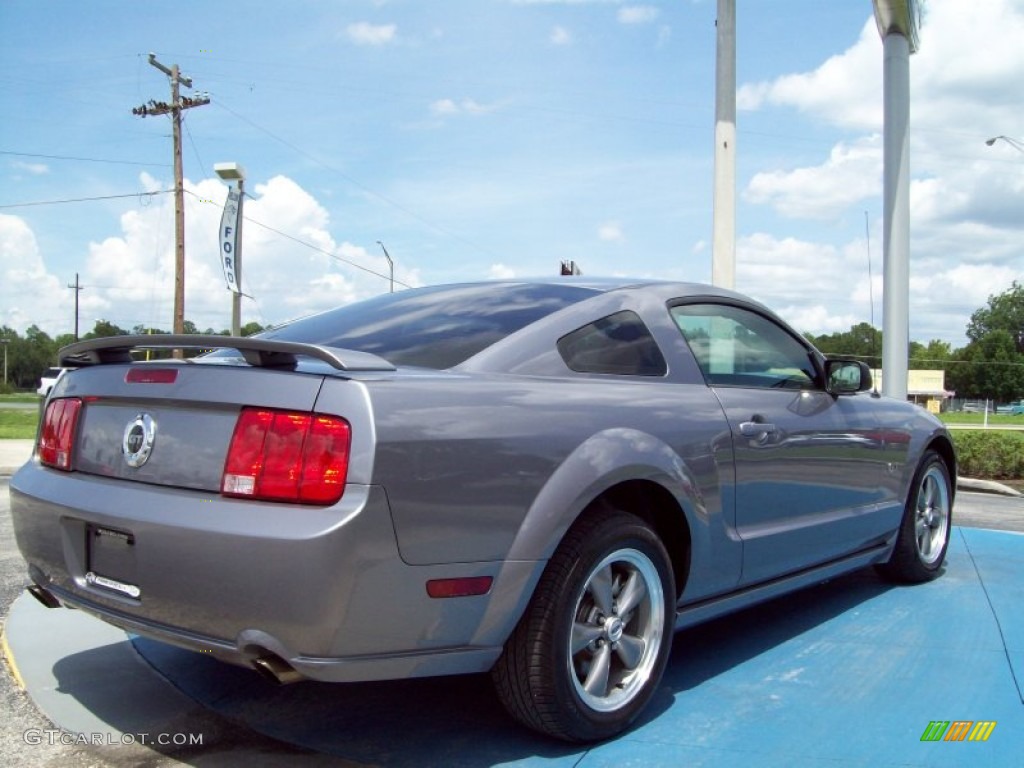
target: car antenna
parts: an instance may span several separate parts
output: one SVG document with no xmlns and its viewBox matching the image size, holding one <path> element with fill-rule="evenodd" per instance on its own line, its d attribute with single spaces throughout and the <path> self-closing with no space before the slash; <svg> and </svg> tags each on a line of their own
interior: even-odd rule
<svg viewBox="0 0 1024 768">
<path fill-rule="evenodd" d="M 869 287 L 870 325 L 872 329 L 872 343 L 871 352 L 873 361 L 877 359 L 877 351 L 875 348 L 876 331 L 874 321 L 873 276 L 870 243 L 870 235 L 869 216 L 867 211 L 864 211 L 865 223 L 866 244 L 869 280 Z M 877 380 L 872 376 L 873 396 L 880 396 Z M 881 371 L 881 365 L 878 370 Z"/>
</svg>

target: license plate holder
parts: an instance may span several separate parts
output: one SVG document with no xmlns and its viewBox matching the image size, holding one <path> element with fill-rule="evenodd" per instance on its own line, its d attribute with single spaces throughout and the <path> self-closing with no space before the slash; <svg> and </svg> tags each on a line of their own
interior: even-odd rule
<svg viewBox="0 0 1024 768">
<path fill-rule="evenodd" d="M 86 581 L 91 585 L 136 599 L 140 598 L 140 591 L 137 585 L 137 572 L 134 535 L 130 532 L 93 524 L 89 524 L 86 529 L 87 541 L 87 566 Z"/>
</svg>

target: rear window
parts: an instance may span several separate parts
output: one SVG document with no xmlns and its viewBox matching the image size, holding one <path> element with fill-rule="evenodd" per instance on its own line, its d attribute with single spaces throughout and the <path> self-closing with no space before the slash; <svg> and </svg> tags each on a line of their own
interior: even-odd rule
<svg viewBox="0 0 1024 768">
<path fill-rule="evenodd" d="M 503 338 L 546 316 L 598 293 L 596 289 L 566 284 L 539 284 L 496 283 L 430 287 L 387 294 L 299 320 L 262 334 L 261 338 L 300 342 L 374 353 L 394 364 L 442 369 L 458 365 Z"/>
<path fill-rule="evenodd" d="M 589 324 L 559 339 L 557 346 L 560 354 L 568 367 L 576 372 L 622 375 L 653 376 L 664 376 L 667 371 L 666 363 L 657 345 L 643 321 L 634 312 L 626 310 L 611 315 Z"/>
</svg>

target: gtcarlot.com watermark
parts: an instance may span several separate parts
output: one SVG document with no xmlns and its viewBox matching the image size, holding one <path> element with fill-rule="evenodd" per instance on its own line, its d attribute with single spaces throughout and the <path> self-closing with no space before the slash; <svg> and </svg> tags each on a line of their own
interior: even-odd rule
<svg viewBox="0 0 1024 768">
<path fill-rule="evenodd" d="M 34 728 L 24 731 L 23 740 L 27 745 L 99 746 L 125 746 L 130 745 L 159 746 L 203 746 L 203 734 L 181 733 L 70 733 L 57 729 L 42 729 Z"/>
</svg>

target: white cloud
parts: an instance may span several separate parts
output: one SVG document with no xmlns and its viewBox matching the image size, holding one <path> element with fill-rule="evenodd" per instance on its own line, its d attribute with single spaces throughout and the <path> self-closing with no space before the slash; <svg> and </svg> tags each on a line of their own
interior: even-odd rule
<svg viewBox="0 0 1024 768">
<path fill-rule="evenodd" d="M 603 224 L 598 227 L 598 235 L 599 239 L 605 242 L 609 242 L 620 243 L 625 242 L 625 236 L 619 222 L 615 221 L 610 221 Z"/>
<path fill-rule="evenodd" d="M 572 34 L 565 28 L 561 26 L 554 26 L 549 37 L 549 42 L 556 46 L 563 46 L 570 45 L 573 41 Z"/>
<path fill-rule="evenodd" d="M 442 99 L 434 102 L 430 105 L 430 109 L 433 114 L 439 116 L 457 114 L 459 109 L 455 102 L 451 99 Z"/>
<path fill-rule="evenodd" d="M 1018 85 L 1024 78 L 1024 4 L 1019 0 L 986 0 L 978 4 L 933 0 L 927 6 L 919 52 L 910 58 L 910 213 L 911 339 L 940 338 L 962 346 L 964 329 L 971 313 L 1024 274 L 1020 245 L 1024 204 L 1024 178 L 1021 155 L 1007 146 L 985 147 L 984 140 L 997 133 L 1017 133 L 1023 106 Z M 744 85 L 737 96 L 740 107 L 749 110 L 794 110 L 805 115 L 812 127 L 792 129 L 818 135 L 824 124 L 838 127 L 847 138 L 833 142 L 827 157 L 789 167 L 767 167 L 753 173 L 743 192 L 744 202 L 767 206 L 791 220 L 787 227 L 800 233 L 798 221 L 827 221 L 837 232 L 856 228 L 864 209 L 880 212 L 882 187 L 882 45 L 869 12 L 859 36 L 851 46 L 811 70 Z M 822 265 L 808 261 L 796 272 L 792 268 L 801 249 L 782 247 L 787 239 L 778 237 L 769 258 L 737 266 L 737 280 L 772 297 L 772 306 L 805 307 L 804 320 L 812 323 L 815 305 L 826 307 L 839 318 L 869 319 L 867 280 L 853 257 L 864 246 L 853 241 L 839 251 L 851 254 L 846 267 L 823 256 L 824 270 L 839 291 L 821 283 Z M 873 243 L 876 268 L 875 286 L 876 324 L 881 324 L 883 247 Z M 800 301 L 782 288 L 789 283 L 805 286 L 809 297 L 829 296 L 829 301 Z M 760 254 L 756 235 L 746 238 L 747 255 Z M 804 144 L 803 156 L 815 150 L 813 140 Z M 847 299 L 855 311 L 844 310 Z"/>
<path fill-rule="evenodd" d="M 511 279 L 516 277 L 516 271 L 502 263 L 497 263 L 490 266 L 488 273 L 488 279 Z"/>
<path fill-rule="evenodd" d="M 617 4 L 621 3 L 624 0 L 512 0 L 512 4 L 517 5 L 582 5 Z"/>
<path fill-rule="evenodd" d="M 652 22 L 658 17 L 660 12 L 656 7 L 648 5 L 632 5 L 620 8 L 617 13 L 617 18 L 620 23 L 630 25 L 646 24 Z"/>
<path fill-rule="evenodd" d="M 870 136 L 852 144 L 840 143 L 833 148 L 828 159 L 822 165 L 786 171 L 779 170 L 759 172 L 753 176 L 743 194 L 745 199 L 756 204 L 769 204 L 783 215 L 792 218 L 828 219 L 840 215 L 851 205 L 878 194 L 882 181 L 882 161 L 881 140 L 880 136 Z"/>
<path fill-rule="evenodd" d="M 881 84 L 882 80 L 882 56 L 881 45 L 874 21 L 870 18 L 862 28 L 858 41 L 847 51 L 831 57 L 812 72 L 785 75 L 774 80 L 743 84 L 737 92 L 737 109 L 751 111 L 770 106 L 788 106 L 838 125 L 876 131 L 881 130 L 882 122 Z"/>
<path fill-rule="evenodd" d="M 56 333 L 58 329 L 66 329 L 73 324 L 72 312 L 65 313 L 65 299 L 68 292 L 56 277 L 48 273 L 34 233 L 26 222 L 18 216 L 0 214 L 0 323 L 23 333 L 26 328 L 34 324 L 49 333 Z"/>
<path fill-rule="evenodd" d="M 44 175 L 50 172 L 49 166 L 43 163 L 33 163 L 15 160 L 11 164 L 13 167 L 27 172 L 33 175 Z"/>
<path fill-rule="evenodd" d="M 463 114 L 473 116 L 478 116 L 490 113 L 499 109 L 499 105 L 488 105 L 482 104 L 470 98 L 466 98 L 456 101 L 450 98 L 443 98 L 431 103 L 430 110 L 433 115 L 438 117 L 451 116 Z"/>
<path fill-rule="evenodd" d="M 1019 124 L 1019 99 L 1006 97 L 1007 83 L 1020 83 L 1024 77 L 1024 60 L 1019 43 L 1024 37 L 1024 13 L 1019 0 L 987 0 L 973 5 L 952 0 L 934 0 L 927 5 L 920 36 L 920 50 L 910 58 L 912 125 L 919 127 L 947 128 L 950 124 L 969 122 L 994 126 Z M 742 84 L 737 93 L 737 107 L 742 110 L 755 110 L 770 107 L 791 107 L 831 124 L 846 128 L 880 132 L 883 120 L 882 78 L 883 50 L 874 20 L 867 11 L 867 18 L 857 41 L 848 50 L 833 56 L 812 71 L 785 75 L 772 80 Z M 977 45 L 964 43 L 983 41 L 984 55 L 980 55 Z"/>
<path fill-rule="evenodd" d="M 251 298 L 243 299 L 243 322 L 276 323 L 388 291 L 389 266 L 382 252 L 347 242 L 336 243 L 326 209 L 308 192 L 288 177 L 278 176 L 255 186 L 244 207 L 242 285 Z M 119 216 L 119 233 L 90 244 L 81 275 L 80 315 L 83 334 L 99 319 L 106 319 L 126 329 L 139 325 L 170 329 L 173 312 L 174 254 L 172 196 L 164 195 Z M 73 297 L 47 269 L 32 231 L 20 217 L 0 215 L 0 322 L 21 332 L 34 322 L 51 335 L 67 332 L 73 323 Z M 207 179 L 194 184 L 186 180 L 186 317 L 202 329 L 222 330 L 230 325 L 230 295 L 224 284 L 216 238 L 226 187 L 217 179 Z M 395 264 L 397 286 L 422 284 L 417 270 Z M 153 178 L 142 175 L 142 186 L 159 185 Z"/>
<path fill-rule="evenodd" d="M 345 33 L 348 39 L 354 44 L 376 46 L 388 44 L 395 40 L 397 29 L 395 24 L 376 25 L 365 22 L 358 22 L 346 26 Z"/>
</svg>

